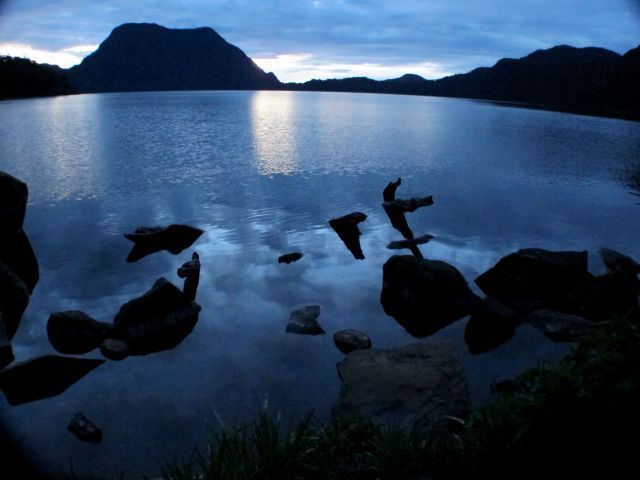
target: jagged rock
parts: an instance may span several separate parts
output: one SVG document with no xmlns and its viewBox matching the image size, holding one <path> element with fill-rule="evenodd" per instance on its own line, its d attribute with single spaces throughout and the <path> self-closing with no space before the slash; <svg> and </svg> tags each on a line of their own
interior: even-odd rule
<svg viewBox="0 0 640 480">
<path fill-rule="evenodd" d="M 286 254 L 279 256 L 278 258 L 278 263 L 284 263 L 289 264 L 293 262 L 295 262 L 299 260 L 303 257 L 303 253 L 299 252 L 294 252 Z"/>
<path fill-rule="evenodd" d="M 12 176 L 4 172 L 0 172 L 0 230 L 2 237 L 8 237 L 12 236 L 22 229 L 24 218 L 26 213 L 26 209 L 28 197 L 28 189 L 26 184 Z"/>
<path fill-rule="evenodd" d="M 420 338 L 430 335 L 470 313 L 475 297 L 461 273 L 451 265 L 441 261 L 420 259 L 413 256 L 392 256 L 384 265 L 381 298 L 381 302 L 385 312 L 396 319 L 411 335 Z"/>
<path fill-rule="evenodd" d="M 391 201 L 385 201 L 383 205 L 385 209 L 389 208 L 395 211 L 406 213 L 413 212 L 419 208 L 427 206 L 433 205 L 434 201 L 432 196 L 425 197 L 420 197 L 412 198 L 407 200 L 395 199 Z"/>
<path fill-rule="evenodd" d="M 63 311 L 53 313 L 49 318 L 47 324 L 47 331 L 49 340 L 51 344 L 59 353 L 68 354 L 84 354 L 99 347 L 110 331 L 111 325 L 97 321 L 83 312 L 79 311 Z"/>
<path fill-rule="evenodd" d="M 20 322 L 21 317 L 29 302 L 29 294 L 27 289 L 21 279 L 10 269 L 0 261 L 0 311 L 6 329 L 6 333 L 9 340 L 14 336 Z"/>
<path fill-rule="evenodd" d="M 550 339 L 556 342 L 571 342 L 582 336 L 587 335 L 593 327 L 594 323 L 579 316 L 548 310 L 537 310 L 528 316 L 525 321 L 545 334 Z"/>
<path fill-rule="evenodd" d="M 398 241 L 394 241 L 390 242 L 387 246 L 388 249 L 412 249 L 418 245 L 425 244 L 434 238 L 431 234 L 427 234 L 411 239 L 407 239 Z"/>
<path fill-rule="evenodd" d="M 394 182 L 389 182 L 383 191 L 383 202 L 390 202 L 395 200 L 395 196 L 397 188 L 401 185 L 401 178 L 399 178 Z"/>
<path fill-rule="evenodd" d="M 68 431 L 72 433 L 82 441 L 90 443 L 100 443 L 102 440 L 102 432 L 100 428 L 83 414 L 79 412 L 73 416 L 68 425 Z"/>
<path fill-rule="evenodd" d="M 5 395 L 10 405 L 17 405 L 54 396 L 62 393 L 88 373 L 102 364 L 105 360 L 83 359 L 51 355 L 47 355 L 16 364 L 0 372 L 0 389 Z"/>
<path fill-rule="evenodd" d="M 602 259 L 609 273 L 619 272 L 620 273 L 625 273 L 640 274 L 640 264 L 631 257 L 611 249 L 605 248 L 601 248 L 599 252 Z"/>
<path fill-rule="evenodd" d="M 635 273 L 625 272 L 613 272 L 595 278 L 589 289 L 584 292 L 584 302 L 578 312 L 586 318 L 590 320 L 597 321 L 609 320 L 612 316 L 623 316 L 638 309 L 638 296 L 640 293 L 640 283 Z"/>
<path fill-rule="evenodd" d="M 185 249 L 191 246 L 205 231 L 190 226 L 173 224 L 167 227 L 143 227 L 136 229 L 133 233 L 125 234 L 125 238 L 135 243 L 127 258 L 127 262 L 134 262 L 148 255 L 162 250 L 166 250 L 175 255 L 180 253 Z"/>
<path fill-rule="evenodd" d="M 513 337 L 517 323 L 517 314 L 507 306 L 495 299 L 489 297 L 485 299 L 478 299 L 474 304 L 472 312 L 465 328 L 464 340 L 467 345 L 469 352 L 473 355 L 493 350 Z"/>
<path fill-rule="evenodd" d="M 197 252 L 192 253 L 192 260 L 183 264 L 178 270 L 177 273 L 180 278 L 184 278 L 183 293 L 191 300 L 195 301 L 196 296 L 199 283 L 200 273 L 200 267 L 199 256 Z"/>
<path fill-rule="evenodd" d="M 2 262 L 14 272 L 23 282 L 27 288 L 28 292 L 32 293 L 39 279 L 39 266 L 28 237 L 22 229 L 10 236 L 1 235 L 0 239 L 0 262 Z"/>
<path fill-rule="evenodd" d="M 4 313 L 0 312 L 0 370 L 4 369 L 7 366 L 13 362 L 15 358 L 13 352 L 11 343 L 7 334 L 4 322 L 2 318 L 3 314 Z"/>
<path fill-rule="evenodd" d="M 419 428 L 438 425 L 447 416 L 463 417 L 469 408 L 469 393 L 462 365 L 452 345 L 448 343 L 415 343 L 403 347 L 388 349 L 357 350 L 346 356 L 337 366 L 342 385 L 339 400 L 334 409 L 334 414 L 357 412 L 378 422 L 411 426 L 415 421 Z"/>
<path fill-rule="evenodd" d="M 587 270 L 587 251 L 578 252 L 570 251 L 555 252 L 539 249 L 522 249 L 500 259 L 496 265 L 478 277 L 476 283 L 484 293 L 499 300 L 511 308 L 524 314 L 540 308 L 559 308 L 567 303 L 567 299 L 577 289 L 582 288 L 583 284 L 590 281 L 592 277 Z"/>
<path fill-rule="evenodd" d="M 348 354 L 355 350 L 369 349 L 372 345 L 371 339 L 363 332 L 355 329 L 346 329 L 334 333 L 333 340 L 337 348 L 344 354 Z"/>
<path fill-rule="evenodd" d="M 356 259 L 363 260 L 365 257 L 362 251 L 359 238 L 361 233 L 357 225 L 367 219 L 367 216 L 361 212 L 354 212 L 344 216 L 330 220 L 329 223 L 336 233 Z"/>
<path fill-rule="evenodd" d="M 289 322 L 286 328 L 286 333 L 292 333 L 314 335 L 324 334 L 325 332 L 319 324 L 317 319 L 320 314 L 321 309 L 319 305 L 309 305 L 291 312 Z"/>
<path fill-rule="evenodd" d="M 156 281 L 151 289 L 141 296 L 130 301 L 123 305 L 114 319 L 114 326 L 109 334 L 109 338 L 126 342 L 131 355 L 143 355 L 173 348 L 183 341 L 191 332 L 198 320 L 199 307 L 174 285 L 164 278 L 160 278 Z"/>
<path fill-rule="evenodd" d="M 104 357 L 112 360 L 119 361 L 127 358 L 130 354 L 129 346 L 125 341 L 108 338 L 103 341 L 100 347 L 101 352 Z"/>
</svg>

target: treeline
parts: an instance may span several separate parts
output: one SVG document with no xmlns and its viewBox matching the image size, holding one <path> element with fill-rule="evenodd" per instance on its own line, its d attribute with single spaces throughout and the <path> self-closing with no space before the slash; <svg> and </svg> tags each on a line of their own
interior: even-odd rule
<svg viewBox="0 0 640 480">
<path fill-rule="evenodd" d="M 61 95 L 76 93 L 69 84 L 65 71 L 59 67 L 46 64 L 39 64 L 29 59 L 6 56 L 0 56 L 0 99 L 21 98 Z"/>
</svg>

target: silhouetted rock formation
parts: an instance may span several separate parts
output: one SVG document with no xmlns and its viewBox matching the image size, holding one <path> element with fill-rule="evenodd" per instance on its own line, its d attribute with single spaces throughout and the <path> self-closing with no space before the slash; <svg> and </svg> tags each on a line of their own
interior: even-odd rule
<svg viewBox="0 0 640 480">
<path fill-rule="evenodd" d="M 294 252 L 286 254 L 279 256 L 278 258 L 278 263 L 284 263 L 289 264 L 293 262 L 295 262 L 299 260 L 303 257 L 303 253 L 299 252 Z"/>
<path fill-rule="evenodd" d="M 390 202 L 395 200 L 395 196 L 397 188 L 401 185 L 401 178 L 399 178 L 394 182 L 389 182 L 383 191 L 383 202 Z"/>
<path fill-rule="evenodd" d="M 15 358 L 13 352 L 9 337 L 8 337 L 5 324 L 2 318 L 2 313 L 0 310 L 0 370 L 4 369 L 8 365 L 13 362 Z"/>
<path fill-rule="evenodd" d="M 28 196 L 28 190 L 27 185 L 14 177 L 3 172 L 0 172 L 0 226 L 2 227 L 1 234 L 3 238 L 8 238 L 19 232 L 22 228 L 26 212 L 26 208 Z"/>
<path fill-rule="evenodd" d="M 436 427 L 448 416 L 465 418 L 469 408 L 469 394 L 463 367 L 452 345 L 447 343 L 416 343 L 397 348 L 360 350 L 350 353 L 337 366 L 342 385 L 339 400 L 334 409 L 334 414 L 357 413 L 378 422 L 411 428 L 415 422 L 418 428 Z"/>
<path fill-rule="evenodd" d="M 50 343 L 59 353 L 68 354 L 84 354 L 99 347 L 110 331 L 112 326 L 106 323 L 99 322 L 83 312 L 79 311 L 54 312 L 49 318 L 47 324 L 47 332 Z"/>
<path fill-rule="evenodd" d="M 346 355 L 356 350 L 362 350 L 371 348 L 372 344 L 371 340 L 364 332 L 353 329 L 345 329 L 334 333 L 333 338 L 334 343 L 339 350 Z"/>
<path fill-rule="evenodd" d="M 196 251 L 192 255 L 192 260 L 183 264 L 178 270 L 177 273 L 180 278 L 184 278 L 183 293 L 191 300 L 195 301 L 200 277 L 200 267 L 199 256 Z"/>
<path fill-rule="evenodd" d="M 68 70 L 69 80 L 74 87 L 83 92 L 194 90 L 231 89 L 272 89 L 280 86 L 278 79 L 271 73 L 267 74 L 262 70 L 238 48 L 228 43 L 211 28 L 171 29 L 154 24 L 140 24 L 128 23 L 116 27 L 95 52 L 85 58 L 81 64 Z"/>
<path fill-rule="evenodd" d="M 640 264 L 631 257 L 611 249 L 605 248 L 601 248 L 599 252 L 602 259 L 608 272 L 611 273 L 617 272 L 624 273 L 640 274 Z"/>
<path fill-rule="evenodd" d="M 74 89 L 70 86 L 65 71 L 58 66 L 38 63 L 27 59 L 7 56 L 0 56 L 0 99 L 23 98 L 62 95 L 75 93 Z"/>
<path fill-rule="evenodd" d="M 68 431 L 74 434 L 78 438 L 84 442 L 96 444 L 102 442 L 102 432 L 99 427 L 80 412 L 78 412 L 73 416 L 68 425 Z"/>
<path fill-rule="evenodd" d="M 8 339 L 12 339 L 15 334 L 20 322 L 22 315 L 28 304 L 29 300 L 28 290 L 24 284 L 10 269 L 0 262 L 0 317 L 4 323 Z"/>
<path fill-rule="evenodd" d="M 74 358 L 51 355 L 47 355 L 16 364 L 0 372 L 0 389 L 5 395 L 10 405 L 17 405 L 54 396 L 62 393 L 88 373 L 102 364 L 104 360 Z"/>
<path fill-rule="evenodd" d="M 286 333 L 291 333 L 311 335 L 317 335 L 324 334 L 325 332 L 318 322 L 317 319 L 320 314 L 321 309 L 319 305 L 310 305 L 293 311 L 290 315 L 289 322 L 286 328 Z"/>
<path fill-rule="evenodd" d="M 516 313 L 498 300 L 489 297 L 484 299 L 477 299 L 474 304 L 472 312 L 465 328 L 464 340 L 470 353 L 474 355 L 490 351 L 496 348 L 511 339 L 515 333 L 515 329 L 519 322 L 519 319 Z"/>
<path fill-rule="evenodd" d="M 380 300 L 386 314 L 393 317 L 412 335 L 419 338 L 428 336 L 470 313 L 476 297 L 470 290 L 466 281 L 460 272 L 453 266 L 441 261 L 420 259 L 413 256 L 392 256 L 384 265 L 381 298 Z"/>
<path fill-rule="evenodd" d="M 8 267 L 22 280 L 31 295 L 39 279 L 39 266 L 30 242 L 24 231 L 21 229 L 14 234 L 6 236 L 0 235 L 0 260 Z"/>
<path fill-rule="evenodd" d="M 535 311 L 527 317 L 525 321 L 541 331 L 550 339 L 556 342 L 571 342 L 576 340 L 580 337 L 588 334 L 596 324 L 579 316 L 544 309 Z"/>
<path fill-rule="evenodd" d="M 123 305 L 114 319 L 114 325 L 107 338 L 100 349 L 107 358 L 116 359 L 123 359 L 122 355 L 127 352 L 132 355 L 144 355 L 174 348 L 184 340 L 192 331 L 198 320 L 199 306 L 163 277 L 156 281 L 151 289 L 141 296 L 130 301 Z M 123 343 L 109 341 L 117 340 Z"/>
<path fill-rule="evenodd" d="M 123 235 L 135 244 L 127 258 L 127 262 L 134 262 L 148 255 L 162 250 L 166 250 L 175 255 L 179 254 L 185 249 L 191 246 L 205 231 L 190 226 L 173 224 L 167 227 L 142 227 L 135 230 L 133 233 Z"/>
<path fill-rule="evenodd" d="M 330 220 L 329 223 L 336 233 L 356 259 L 363 260 L 365 257 L 362 251 L 359 238 L 361 233 L 357 225 L 367 219 L 367 217 L 364 213 L 358 212 L 354 212 L 344 216 Z"/>
</svg>

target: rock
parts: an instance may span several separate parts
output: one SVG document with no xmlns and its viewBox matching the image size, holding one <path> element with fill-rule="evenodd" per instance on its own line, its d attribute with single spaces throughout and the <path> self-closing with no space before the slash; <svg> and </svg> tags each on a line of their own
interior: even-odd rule
<svg viewBox="0 0 640 480">
<path fill-rule="evenodd" d="M 112 360 L 119 361 L 127 358 L 130 354 L 129 346 L 125 341 L 108 338 L 103 341 L 100 347 L 101 352 L 104 357 Z"/>
<path fill-rule="evenodd" d="M 111 329 L 111 325 L 99 322 L 83 312 L 79 311 L 64 311 L 52 313 L 47 323 L 47 331 L 49 340 L 51 344 L 59 353 L 68 354 L 84 354 L 99 347 L 108 334 Z"/>
<path fill-rule="evenodd" d="M 414 421 L 419 428 L 436 426 L 448 416 L 464 417 L 469 408 L 469 393 L 462 365 L 452 345 L 448 343 L 415 343 L 403 347 L 388 349 L 357 350 L 346 356 L 337 366 L 342 385 L 339 400 L 334 409 L 334 415 L 355 412 L 382 423 L 397 424 L 410 427 Z"/>
<path fill-rule="evenodd" d="M 392 202 L 384 202 L 382 205 L 393 227 L 400 232 L 405 239 L 413 239 L 414 237 L 413 231 L 411 229 L 408 224 L 404 211 Z"/>
<path fill-rule="evenodd" d="M 476 283 L 487 296 L 494 297 L 513 309 L 524 314 L 540 308 L 558 308 L 566 304 L 568 298 L 577 288 L 581 288 L 584 283 L 590 280 L 591 276 L 587 270 L 587 251 L 578 252 L 572 251 L 553 252 L 541 249 L 523 249 L 504 257 L 493 267 L 476 279 Z"/>
<path fill-rule="evenodd" d="M 286 328 L 286 333 L 292 333 L 314 335 L 324 334 L 325 332 L 319 324 L 317 320 L 321 310 L 319 305 L 309 305 L 291 312 L 289 322 Z"/>
<path fill-rule="evenodd" d="M 0 311 L 5 327 L 7 336 L 9 340 L 13 338 L 18 327 L 23 313 L 27 306 L 29 301 L 29 294 L 26 287 L 20 278 L 13 273 L 14 272 L 0 261 Z"/>
<path fill-rule="evenodd" d="M 495 299 L 489 297 L 485 299 L 478 299 L 474 304 L 472 312 L 465 328 L 464 339 L 470 353 L 474 355 L 492 350 L 511 339 L 515 333 L 515 329 L 517 324 L 517 314 L 507 306 Z"/>
<path fill-rule="evenodd" d="M 100 443 L 102 440 L 102 430 L 80 412 L 78 412 L 73 416 L 68 425 L 68 430 L 81 440 L 88 443 Z"/>
<path fill-rule="evenodd" d="M 199 256 L 197 252 L 192 253 L 192 260 L 183 264 L 178 270 L 177 273 L 180 278 L 184 278 L 183 293 L 191 300 L 195 301 L 196 296 L 199 283 L 200 273 L 200 267 Z"/>
<path fill-rule="evenodd" d="M 190 226 L 173 224 L 167 227 L 142 227 L 135 230 L 134 233 L 125 234 L 125 238 L 135 243 L 127 258 L 127 262 L 134 262 L 148 255 L 162 250 L 166 250 L 175 255 L 179 254 L 185 249 L 191 246 L 205 231 Z"/>
<path fill-rule="evenodd" d="M 199 307 L 174 285 L 164 278 L 160 278 L 156 281 L 151 289 L 141 296 L 130 301 L 123 305 L 114 319 L 114 325 L 110 333 L 109 338 L 126 342 L 131 355 L 143 355 L 173 348 L 183 341 L 191 332 L 198 320 Z"/>
<path fill-rule="evenodd" d="M 39 279 L 39 267 L 38 262 L 28 238 L 22 229 L 17 232 L 10 236 L 4 236 L 0 237 L 0 262 L 2 262 L 9 268 L 22 280 L 31 295 Z"/>
<path fill-rule="evenodd" d="M 413 212 L 419 208 L 427 206 L 433 205 L 434 201 L 432 196 L 425 197 L 419 198 L 418 197 L 407 200 L 395 199 L 392 201 L 386 201 L 382 204 L 386 210 L 388 208 L 395 211 L 399 211 L 405 213 L 409 212 Z"/>
<path fill-rule="evenodd" d="M 278 258 L 278 263 L 284 263 L 289 264 L 293 262 L 295 262 L 299 260 L 303 257 L 303 253 L 299 252 L 293 252 L 291 253 L 285 254 L 279 257 Z"/>
<path fill-rule="evenodd" d="M 334 333 L 333 340 L 337 348 L 344 354 L 348 354 L 355 350 L 362 350 L 371 348 L 372 344 L 371 340 L 364 332 L 353 329 L 346 329 Z"/>
<path fill-rule="evenodd" d="M 579 313 L 590 320 L 597 321 L 609 320 L 613 316 L 623 316 L 638 309 L 638 296 L 640 293 L 640 283 L 635 273 L 625 272 L 613 272 L 595 278 L 590 288 L 584 296 L 584 300 Z"/>
<path fill-rule="evenodd" d="M 384 265 L 381 298 L 381 302 L 385 312 L 396 319 L 411 335 L 420 338 L 430 335 L 470 313 L 475 297 L 461 273 L 453 266 L 441 261 L 420 259 L 413 256 L 392 256 Z"/>
<path fill-rule="evenodd" d="M 28 189 L 26 184 L 12 176 L 4 172 L 0 172 L 0 230 L 2 237 L 8 237 L 12 236 L 22 229 L 24 218 L 26 213 L 26 209 L 28 197 Z"/>
<path fill-rule="evenodd" d="M 606 248 L 601 248 L 599 252 L 602 259 L 609 273 L 619 272 L 620 273 L 625 273 L 640 274 L 640 264 L 630 257 L 614 250 Z"/>
<path fill-rule="evenodd" d="M 405 249 L 403 248 L 411 249 L 419 245 L 427 243 L 434 238 L 432 235 L 426 234 L 425 235 L 413 238 L 414 239 L 407 239 L 398 241 L 394 241 L 390 242 L 387 246 L 388 249 Z"/>
<path fill-rule="evenodd" d="M 383 191 L 383 202 L 390 202 L 395 200 L 395 196 L 397 188 L 401 185 L 401 178 L 399 178 L 394 182 L 389 182 Z"/>
<path fill-rule="evenodd" d="M 528 316 L 525 321 L 545 334 L 550 339 L 556 342 L 570 342 L 574 341 L 580 337 L 589 334 L 595 323 L 578 316 L 549 310 L 537 310 Z"/>
<path fill-rule="evenodd" d="M 360 237 L 361 233 L 357 225 L 367 219 L 367 217 L 364 213 L 358 212 L 354 212 L 347 215 L 329 221 L 330 225 L 338 235 L 355 258 L 361 260 L 365 258 L 361 248 L 359 237 Z"/>
<path fill-rule="evenodd" d="M 0 372 L 0 389 L 5 395 L 10 405 L 17 405 L 54 396 L 62 393 L 88 373 L 102 364 L 105 360 L 83 359 L 51 355 L 47 355 L 24 362 L 18 363 Z"/>
<path fill-rule="evenodd" d="M 0 370 L 4 369 L 7 366 L 13 362 L 15 358 L 13 352 L 11 343 L 7 334 L 4 322 L 2 318 L 2 312 L 0 312 Z"/>
</svg>

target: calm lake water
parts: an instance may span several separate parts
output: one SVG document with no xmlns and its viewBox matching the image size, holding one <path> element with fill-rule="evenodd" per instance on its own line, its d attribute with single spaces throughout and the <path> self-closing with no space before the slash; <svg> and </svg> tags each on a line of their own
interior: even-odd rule
<svg viewBox="0 0 640 480">
<path fill-rule="evenodd" d="M 345 327 L 366 330 L 377 347 L 401 346 L 415 340 L 384 312 L 379 302 L 383 264 L 392 253 L 385 244 L 402 237 L 391 226 L 381 206 L 382 190 L 388 182 L 402 176 L 398 198 L 433 195 L 436 204 L 406 215 L 415 235 L 429 233 L 437 237 L 422 250 L 426 257 L 454 263 L 470 282 L 504 255 L 523 247 L 589 250 L 592 273 L 604 271 L 596 249 L 606 245 L 640 258 L 640 199 L 634 185 L 640 184 L 640 123 L 506 107 L 466 100 L 367 94 L 264 92 L 174 92 L 94 95 L 0 102 L 0 168 L 28 183 L 30 194 L 25 227 L 40 262 L 41 276 L 13 343 L 17 361 L 54 351 L 47 340 L 46 323 L 51 312 L 76 308 L 109 323 L 122 304 L 146 291 L 160 275 L 181 286 L 175 270 L 197 250 L 203 264 L 197 301 L 203 308 L 193 333 L 174 350 L 102 365 L 60 396 L 12 408 L 0 394 L 0 417 L 51 471 L 60 471 L 72 464 L 76 472 L 153 474 L 166 454 L 188 455 L 205 437 L 208 427 L 254 418 L 264 400 L 287 420 L 314 410 L 319 419 L 326 419 L 341 387 L 334 366 L 343 357 L 333 344 L 330 334 Z M 543 359 L 558 359 L 566 350 L 524 325 L 510 342 L 489 353 L 471 356 L 462 341 L 466 317 L 424 341 L 452 340 L 462 357 L 476 406 L 490 399 L 488 385 L 493 379 L 516 373 Z M 129 265 L 124 261 L 132 244 L 122 236 L 140 226 L 185 223 L 207 230 L 193 246 L 176 257 L 163 251 Z M 369 215 L 361 227 L 365 261 L 355 260 L 326 221 L 357 210 Z M 328 335 L 312 337 L 284 333 L 290 311 L 310 303 L 323 306 L 319 320 Z M 68 420 L 80 410 L 103 428 L 104 442 L 97 446 L 82 443 L 66 430 Z M 305 258 L 289 266 L 276 263 L 279 254 L 301 249 Z"/>
</svg>

